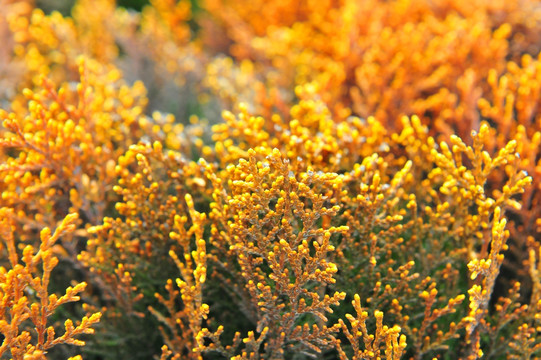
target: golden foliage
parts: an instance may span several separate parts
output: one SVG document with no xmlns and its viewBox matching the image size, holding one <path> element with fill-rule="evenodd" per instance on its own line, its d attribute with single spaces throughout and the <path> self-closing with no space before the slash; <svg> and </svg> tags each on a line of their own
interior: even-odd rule
<svg viewBox="0 0 541 360">
<path fill-rule="evenodd" d="M 438 0 L 405 1 L 345 0 L 305 1 L 153 0 L 139 12 L 120 8 L 111 0 L 77 0 L 70 16 L 43 13 L 32 1 L 0 1 L 0 119 L 0 232 L 1 356 L 17 359 L 45 359 L 54 346 L 64 344 L 85 345 L 78 335 L 90 334 L 104 312 L 96 339 L 88 338 L 87 355 L 102 358 L 243 359 L 337 358 L 348 359 L 536 358 L 540 356 L 541 272 L 541 118 L 539 114 L 541 87 L 541 8 L 538 1 Z M 76 325 L 69 318 L 80 317 L 81 309 L 61 305 L 79 300 L 84 293 L 87 315 Z M 58 297 L 53 268 L 72 284 Z M 56 336 L 60 319 L 65 321 L 63 335 Z"/>
<path fill-rule="evenodd" d="M 58 264 L 58 259 L 55 255 L 55 244 L 59 237 L 74 231 L 77 214 L 72 213 L 67 216 L 52 234 L 50 228 L 44 228 L 40 234 L 41 242 L 37 250 L 31 245 L 26 245 L 22 252 L 22 258 L 18 253 L 18 244 L 13 233 L 14 229 L 12 217 L 13 211 L 7 208 L 0 208 L 0 234 L 7 250 L 9 261 L 9 267 L 0 266 L 1 293 L 0 332 L 4 338 L 0 350 L 0 357 L 7 353 L 14 359 L 45 359 L 48 350 L 59 344 L 68 344 L 80 346 L 84 346 L 86 342 L 76 339 L 82 334 L 90 334 L 94 332 L 93 326 L 100 321 L 101 313 L 95 313 L 85 317 L 76 325 L 69 319 L 65 321 L 63 335 L 57 337 L 54 325 L 48 324 L 48 318 L 55 313 L 56 309 L 66 303 L 81 300 L 78 294 L 84 291 L 87 284 L 83 282 L 67 288 L 65 294 L 59 297 L 55 294 L 49 294 L 51 273 Z M 32 328 L 36 335 L 30 333 Z"/>
</svg>

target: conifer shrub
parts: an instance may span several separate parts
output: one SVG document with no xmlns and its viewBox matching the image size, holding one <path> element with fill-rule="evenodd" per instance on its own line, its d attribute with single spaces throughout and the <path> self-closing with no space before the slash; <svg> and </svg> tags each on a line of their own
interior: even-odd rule
<svg viewBox="0 0 541 360">
<path fill-rule="evenodd" d="M 359 359 L 533 359 L 541 357 L 541 83 L 541 7 L 537 1 L 496 2 L 487 0 L 387 1 L 364 0 L 310 1 L 151 0 L 139 10 L 111 0 L 76 0 L 70 15 L 44 11 L 33 0 L 0 0 L 0 223 L 0 358 L 5 359 Z"/>
</svg>

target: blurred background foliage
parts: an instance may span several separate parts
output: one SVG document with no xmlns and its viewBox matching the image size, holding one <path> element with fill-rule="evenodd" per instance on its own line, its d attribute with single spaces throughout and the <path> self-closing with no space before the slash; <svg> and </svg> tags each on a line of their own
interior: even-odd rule
<svg viewBox="0 0 541 360">
<path fill-rule="evenodd" d="M 64 15 L 69 15 L 74 4 L 76 0 L 38 0 L 36 3 L 37 7 L 41 8 L 45 13 L 49 13 L 53 11 L 58 11 Z M 149 4 L 149 0 L 121 0 L 117 1 L 117 6 L 140 11 L 144 6 Z M 197 1 L 193 0 L 191 5 L 196 5 Z"/>
</svg>

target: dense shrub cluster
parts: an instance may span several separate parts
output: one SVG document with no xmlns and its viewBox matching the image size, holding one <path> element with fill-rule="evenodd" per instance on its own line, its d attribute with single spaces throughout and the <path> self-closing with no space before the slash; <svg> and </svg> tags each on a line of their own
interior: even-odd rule
<svg viewBox="0 0 541 360">
<path fill-rule="evenodd" d="M 535 0 L 302 0 L 152 0 L 139 11 L 123 9 L 112 0 L 77 0 L 69 16 L 41 11 L 32 0 L 0 0 L 0 285 L 0 358 L 22 359 L 270 359 L 541 359 L 541 3 Z"/>
</svg>

